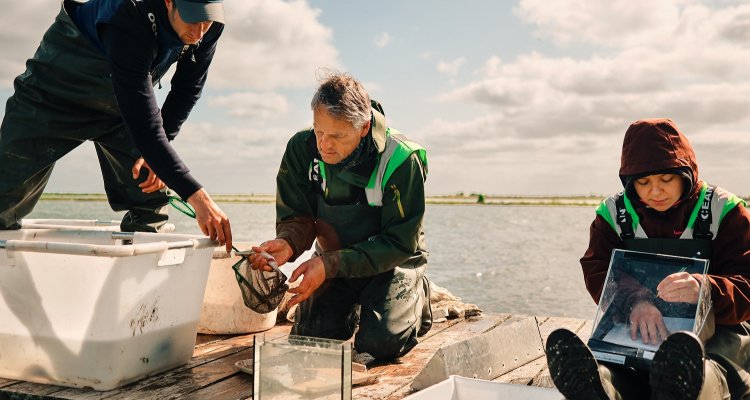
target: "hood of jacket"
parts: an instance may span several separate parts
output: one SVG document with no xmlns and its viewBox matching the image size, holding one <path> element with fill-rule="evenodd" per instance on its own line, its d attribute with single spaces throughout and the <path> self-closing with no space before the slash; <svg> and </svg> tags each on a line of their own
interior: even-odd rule
<svg viewBox="0 0 750 400">
<path fill-rule="evenodd" d="M 637 200 L 633 186 L 634 181 L 644 176 L 660 173 L 673 173 L 681 176 L 686 183 L 683 199 L 690 197 L 700 189 L 697 163 L 693 147 L 671 119 L 647 119 L 633 122 L 626 132 L 623 142 L 619 175 L 628 196 L 631 200 Z"/>
</svg>

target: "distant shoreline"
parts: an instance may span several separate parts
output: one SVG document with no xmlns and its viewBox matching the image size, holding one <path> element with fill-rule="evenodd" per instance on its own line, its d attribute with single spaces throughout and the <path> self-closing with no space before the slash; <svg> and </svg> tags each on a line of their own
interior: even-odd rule
<svg viewBox="0 0 750 400">
<path fill-rule="evenodd" d="M 532 196 L 512 195 L 506 196 L 486 195 L 473 193 L 471 194 L 462 194 L 427 196 L 426 200 L 427 204 L 436 204 L 453 205 L 457 204 L 474 205 L 537 206 L 596 206 L 603 200 L 605 196 Z M 213 199 L 219 203 L 275 203 L 275 195 L 269 194 L 212 194 Z M 43 193 L 40 200 L 51 201 L 107 201 L 106 195 L 102 193 Z"/>
</svg>

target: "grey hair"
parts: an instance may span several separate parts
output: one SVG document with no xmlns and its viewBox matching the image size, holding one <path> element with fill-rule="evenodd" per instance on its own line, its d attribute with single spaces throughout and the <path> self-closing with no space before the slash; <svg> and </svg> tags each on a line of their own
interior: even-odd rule
<svg viewBox="0 0 750 400">
<path fill-rule="evenodd" d="M 371 102 L 368 94 L 360 82 L 350 75 L 346 74 L 334 73 L 327 77 L 320 86 L 312 98 L 311 105 L 312 110 L 322 107 L 333 117 L 339 119 L 343 119 L 351 123 L 354 128 L 361 129 L 371 118 Z"/>
</svg>

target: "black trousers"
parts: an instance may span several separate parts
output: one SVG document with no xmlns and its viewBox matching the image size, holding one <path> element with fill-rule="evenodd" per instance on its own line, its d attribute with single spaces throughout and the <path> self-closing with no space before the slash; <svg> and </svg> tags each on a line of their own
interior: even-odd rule
<svg viewBox="0 0 750 400">
<path fill-rule="evenodd" d="M 0 180 L 0 229 L 18 229 L 22 218 L 30 213 L 38 201 L 48 181 L 56 161 L 87 140 L 94 142 L 110 206 L 116 211 L 128 211 L 121 225 L 123 231 L 155 231 L 166 222 L 168 198 L 165 191 L 144 194 L 132 177 L 131 168 L 140 155 L 135 146 L 119 112 L 111 81 L 108 62 L 79 31 L 63 8 L 52 25 L 45 34 L 34 56 L 27 61 L 25 72 L 14 80 L 15 92 L 7 101 L 4 119 L 0 128 L 0 170 L 4 176 Z M 141 182 L 147 174 L 141 173 Z"/>
<path fill-rule="evenodd" d="M 297 308 L 292 334 L 342 340 L 347 340 L 355 334 L 354 347 L 359 352 L 366 352 L 379 360 L 388 360 L 405 354 L 417 344 L 417 337 L 426 334 L 430 328 L 432 320 L 431 310 L 429 302 L 429 282 L 424 274 L 427 265 L 413 268 L 397 267 L 393 270 L 368 278 L 336 278 L 328 280 Z"/>
</svg>

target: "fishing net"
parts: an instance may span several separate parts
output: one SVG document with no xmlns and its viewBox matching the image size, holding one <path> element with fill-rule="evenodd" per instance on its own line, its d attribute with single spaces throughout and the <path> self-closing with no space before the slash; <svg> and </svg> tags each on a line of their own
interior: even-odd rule
<svg viewBox="0 0 750 400">
<path fill-rule="evenodd" d="M 252 251 L 245 251 L 236 253 L 242 257 L 239 261 L 232 266 L 236 278 L 241 290 L 244 304 L 255 312 L 263 314 L 271 312 L 279 306 L 288 288 L 286 281 L 286 277 L 279 269 L 273 257 L 266 253 L 258 253 L 268 261 L 268 265 L 272 268 L 272 272 L 261 269 L 253 269 L 248 258 L 251 254 L 256 254 Z"/>
<path fill-rule="evenodd" d="M 234 252 L 242 258 L 232 266 L 236 279 L 241 290 L 244 304 L 255 312 L 263 314 L 269 313 L 278 307 L 288 289 L 286 282 L 286 277 L 280 270 L 274 258 L 268 253 L 258 253 L 267 260 L 267 265 L 271 267 L 273 271 L 268 271 L 260 269 L 256 270 L 251 267 L 249 257 L 256 253 L 252 251 L 240 251 L 232 245 Z M 175 209 L 192 218 L 197 218 L 194 209 L 184 201 L 171 195 L 169 202 Z"/>
</svg>

